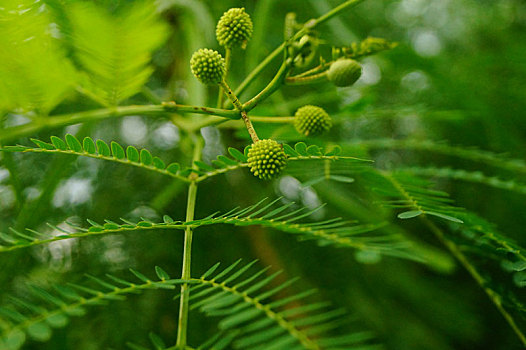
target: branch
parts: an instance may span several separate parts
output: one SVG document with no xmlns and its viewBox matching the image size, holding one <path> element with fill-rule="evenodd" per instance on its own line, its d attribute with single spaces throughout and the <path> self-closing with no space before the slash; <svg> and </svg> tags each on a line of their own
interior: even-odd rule
<svg viewBox="0 0 526 350">
<path fill-rule="evenodd" d="M 232 110 L 221 109 L 186 105 L 179 105 L 174 102 L 170 102 L 159 105 L 134 105 L 110 108 L 94 110 L 54 116 L 36 119 L 29 123 L 18 126 L 0 130 L 0 142 L 10 141 L 25 136 L 30 135 L 42 130 L 60 127 L 85 122 L 102 120 L 114 117 L 133 115 L 156 115 L 177 112 L 201 114 L 218 116 L 229 119 L 236 119 L 240 118 L 239 112 Z"/>
</svg>

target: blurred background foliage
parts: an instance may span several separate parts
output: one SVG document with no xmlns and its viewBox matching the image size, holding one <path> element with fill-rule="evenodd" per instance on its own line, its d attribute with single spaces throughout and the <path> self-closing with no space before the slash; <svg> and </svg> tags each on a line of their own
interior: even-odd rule
<svg viewBox="0 0 526 350">
<path fill-rule="evenodd" d="M 525 173 L 512 171 L 423 147 L 428 141 L 488 150 L 520 160 L 526 157 L 526 3 L 521 0 L 368 0 L 318 28 L 321 54 L 329 59 L 331 45 L 342 46 L 373 36 L 400 43 L 394 50 L 363 59 L 364 74 L 355 86 L 340 89 L 328 84 L 284 87 L 251 114 L 288 116 L 305 103 L 323 106 L 339 124 L 328 135 L 308 142 L 317 144 L 340 143 L 347 154 L 363 155 L 367 150 L 380 169 L 443 167 L 483 172 L 488 176 L 525 183 Z M 154 100 L 174 100 L 179 103 L 215 106 L 217 89 L 204 87 L 191 75 L 188 62 L 192 52 L 201 47 L 219 48 L 214 35 L 216 21 L 227 8 L 244 6 L 254 21 L 254 35 L 245 52 L 235 51 L 229 82 L 234 87 L 283 40 L 283 21 L 287 12 L 296 12 L 299 22 L 319 16 L 341 2 L 325 0 L 256 0 L 239 1 L 161 0 L 155 3 L 160 17 L 151 16 L 155 8 L 135 1 L 103 0 L 88 2 L 68 0 L 42 0 L 30 7 L 35 16 L 0 17 L 0 79 L 0 103 L 4 128 L 23 125 L 31 115 L 70 113 L 113 105 L 147 104 Z M 351 312 L 390 349 L 512 349 L 521 346 L 516 336 L 481 288 L 460 265 L 447 274 L 413 262 L 388 257 L 367 265 L 348 250 L 317 247 L 270 229 L 209 226 L 195 232 L 193 269 L 198 275 L 218 261 L 228 264 L 240 258 L 261 260 L 260 265 L 286 270 L 278 282 L 301 275 L 296 292 L 309 287 L 319 288 L 320 296 Z M 119 218 L 160 220 L 164 214 L 183 219 L 186 205 L 186 185 L 141 170 L 88 158 L 3 153 L 0 168 L 0 230 L 6 232 L 9 227 L 43 229 L 46 222 L 58 224 L 67 220 L 82 224 L 87 217 L 96 221 Z M 85 281 L 84 273 L 101 276 L 108 272 L 126 277 L 128 267 L 151 273 L 157 264 L 176 277 L 181 271 L 182 232 L 154 231 L 57 242 L 49 245 L 0 254 L 0 299 L 5 305 L 10 295 L 25 296 L 28 282 L 43 286 Z M 264 197 L 284 196 L 284 201 L 295 201 L 308 207 L 329 203 L 314 220 L 336 216 L 375 222 L 383 215 L 422 240 L 441 247 L 427 228 L 416 221 L 398 221 L 394 212 L 374 211 L 352 184 L 322 183 L 313 187 L 302 187 L 297 178 L 287 176 L 270 183 L 258 182 L 244 169 L 201 183 L 198 193 L 196 217 L 254 203 Z M 55 331 L 48 343 L 27 342 L 26 349 L 88 349 L 123 348 L 127 340 L 146 345 L 148 332 L 154 331 L 170 344 L 175 342 L 178 306 L 170 291 L 153 291 L 102 307 L 93 307 L 85 317 L 72 319 L 70 326 Z M 44 140 L 69 133 L 146 148 L 163 159 L 188 164 L 191 157 L 191 142 L 166 118 L 133 115 L 49 130 L 27 135 Z M 524 192 L 444 177 L 433 171 L 424 174 L 462 206 L 494 223 L 507 236 L 525 245 L 526 210 Z M 249 141 L 245 131 L 209 126 L 201 131 L 205 140 L 204 161 L 210 161 L 230 147 L 243 148 Z M 214 333 L 215 321 L 193 312 L 190 319 L 190 342 L 197 344 Z M 291 142 L 302 140 L 291 126 L 256 125 L 261 136 Z M 111 69 L 113 61 L 127 62 L 127 53 L 142 60 L 121 65 L 124 80 L 108 81 L 106 71 L 98 71 L 101 62 Z M 245 100 L 269 82 L 279 65 L 276 60 L 241 98 Z M 496 280 L 504 272 L 475 253 L 472 258 Z M 378 147 L 378 139 L 413 140 L 413 147 Z M 2 145 L 28 144 L 28 137 L 12 139 L 2 130 Z M 24 2 L 1 0 L 4 15 Z M 127 16 L 130 6 L 144 7 L 132 17 Z M 31 32 L 34 40 L 22 40 Z M 525 320 L 517 320 L 524 331 Z"/>
</svg>

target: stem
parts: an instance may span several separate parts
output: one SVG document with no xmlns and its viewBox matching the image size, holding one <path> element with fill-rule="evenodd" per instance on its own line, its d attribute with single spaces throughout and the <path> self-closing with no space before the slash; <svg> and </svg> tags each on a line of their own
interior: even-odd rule
<svg viewBox="0 0 526 350">
<path fill-rule="evenodd" d="M 186 349 L 187 339 L 188 318 L 189 304 L 189 298 L 190 294 L 189 285 L 185 283 L 181 287 L 179 317 L 176 348 Z M 189 225 L 185 230 L 184 247 L 182 273 L 181 279 L 188 280 L 191 278 L 191 253 L 193 233 L 193 228 Z M 186 218 L 186 222 L 194 220 L 194 216 L 197 192 L 196 173 L 192 173 L 189 177 L 191 180 L 189 187 L 187 202 Z M 200 160 L 203 143 L 201 139 L 195 140 L 196 136 L 193 133 L 195 144 L 192 167 L 197 168 L 194 162 Z"/>
<path fill-rule="evenodd" d="M 332 9 L 332 10 L 321 16 L 316 19 L 312 20 L 308 22 L 304 25 L 303 31 L 314 28 L 319 25 L 329 20 L 341 12 L 349 7 L 357 5 L 365 0 L 349 0 Z M 303 35 L 304 33 L 300 34 Z"/>
<path fill-rule="evenodd" d="M 279 89 L 283 82 L 287 73 L 288 73 L 290 67 L 287 61 L 283 63 L 273 79 L 263 90 L 250 100 L 244 104 L 243 104 L 242 108 L 248 110 L 248 111 L 254 108 L 257 104 L 265 99 L 278 89 Z"/>
<path fill-rule="evenodd" d="M 224 90 L 224 92 L 232 103 L 238 112 L 234 112 L 237 114 L 245 109 L 243 107 L 237 96 L 231 89 L 224 79 L 219 83 L 220 87 Z"/>
<path fill-rule="evenodd" d="M 294 122 L 295 118 L 294 116 L 284 116 L 280 117 L 266 116 L 251 116 L 252 121 L 256 122 L 269 123 L 285 124 Z"/>
<path fill-rule="evenodd" d="M 275 58 L 279 56 L 285 47 L 285 43 L 283 43 L 277 48 L 262 61 L 243 81 L 238 87 L 235 91 L 236 95 L 241 95 L 248 87 L 262 72 Z"/>
<path fill-rule="evenodd" d="M 232 91 L 224 79 L 219 85 L 224 89 L 225 93 L 229 98 L 234 106 L 241 115 L 242 119 L 253 142 L 254 143 L 258 142 L 259 138 L 245 110 L 243 106 L 237 97 Z"/>
<path fill-rule="evenodd" d="M 225 128 L 238 128 L 244 124 L 238 124 L 243 120 L 227 120 L 223 118 L 215 117 L 217 118 L 212 117 L 199 123 L 193 124 L 192 129 L 196 131 L 208 126 L 219 126 Z M 295 116 L 253 116 L 251 115 L 249 120 L 255 123 L 263 123 L 284 124 L 293 123 Z"/>
<path fill-rule="evenodd" d="M 259 141 L 259 138 L 246 112 L 247 111 L 241 111 L 241 114 L 243 121 L 244 122 L 248 132 L 254 144 L 255 143 Z"/>
<path fill-rule="evenodd" d="M 32 122 L 18 126 L 0 130 L 0 141 L 3 142 L 13 140 L 25 136 L 33 134 L 41 130 L 46 129 L 65 126 L 84 122 L 101 120 L 115 117 L 131 115 L 148 115 L 161 114 L 178 111 L 182 112 L 200 114 L 220 116 L 229 119 L 239 119 L 239 112 L 231 110 L 185 105 L 180 105 L 173 102 L 169 102 L 158 105 L 134 105 L 101 109 L 87 111 L 40 118 Z"/>
<path fill-rule="evenodd" d="M 288 85 L 302 85 L 316 83 L 326 81 L 327 72 L 325 70 L 324 72 L 312 75 L 298 77 L 300 76 L 287 77 L 284 82 Z"/>
<path fill-rule="evenodd" d="M 317 26 L 327 21 L 349 7 L 357 5 L 365 0 L 348 0 L 325 14 L 304 24 L 303 28 L 295 34 L 291 40 L 299 39 L 302 35 L 306 34 L 308 30 L 313 29 Z M 247 88 L 276 57 L 280 55 L 286 46 L 286 43 L 282 43 L 259 64 L 242 82 L 235 91 L 236 95 L 241 95 Z"/>
<path fill-rule="evenodd" d="M 226 78 L 228 74 L 231 63 L 232 49 L 227 47 L 226 49 L 225 56 L 225 69 L 224 78 L 226 81 Z M 223 106 L 224 96 L 224 89 L 220 85 L 219 92 L 217 106 L 217 108 L 221 108 Z"/>
</svg>

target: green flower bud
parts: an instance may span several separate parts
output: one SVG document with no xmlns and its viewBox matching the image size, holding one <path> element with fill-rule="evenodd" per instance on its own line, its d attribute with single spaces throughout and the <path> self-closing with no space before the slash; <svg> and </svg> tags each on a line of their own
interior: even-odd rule
<svg viewBox="0 0 526 350">
<path fill-rule="evenodd" d="M 323 109 L 319 107 L 311 105 L 307 105 L 302 107 L 301 107 L 296 111 L 294 124 L 297 131 L 302 134 L 306 136 L 313 136 L 321 134 L 329 130 L 332 126 L 332 121 L 330 117 L 327 112 Z"/>
<path fill-rule="evenodd" d="M 202 83 L 206 85 L 214 85 L 221 82 L 225 73 L 225 63 L 223 58 L 217 51 L 209 49 L 200 49 L 192 55 L 190 62 L 191 70 L 195 77 Z"/>
<path fill-rule="evenodd" d="M 216 29 L 216 36 L 219 44 L 227 48 L 231 48 L 239 46 L 245 48 L 247 42 L 253 34 L 253 24 L 250 16 L 246 13 L 244 8 L 232 8 L 223 14 L 218 23 Z"/>
<path fill-rule="evenodd" d="M 332 63 L 327 73 L 328 80 L 332 82 L 335 85 L 340 87 L 349 86 L 355 83 L 360 77 L 362 72 L 362 68 L 360 64 L 356 61 L 351 59 L 340 59 Z"/>
<path fill-rule="evenodd" d="M 286 164 L 286 155 L 283 149 L 283 146 L 271 139 L 267 139 L 258 141 L 251 146 L 248 152 L 248 162 L 250 169 L 254 176 L 264 180 L 269 180 L 277 176 L 282 171 Z"/>
</svg>

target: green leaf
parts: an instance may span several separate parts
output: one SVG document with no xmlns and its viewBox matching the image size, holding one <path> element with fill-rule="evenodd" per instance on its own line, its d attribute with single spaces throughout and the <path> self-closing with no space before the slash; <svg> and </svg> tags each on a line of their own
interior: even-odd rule
<svg viewBox="0 0 526 350">
<path fill-rule="evenodd" d="M 138 150 L 134 147 L 132 146 L 128 146 L 126 150 L 127 158 L 129 161 L 138 163 L 140 159 Z"/>
<path fill-rule="evenodd" d="M 520 271 L 522 272 L 518 272 L 513 275 L 513 280 L 516 286 L 522 288 L 522 287 L 526 287 L 526 272 Z"/>
<path fill-rule="evenodd" d="M 160 337 L 152 332 L 149 335 L 149 337 L 153 345 L 155 346 L 156 350 L 163 350 L 167 347 L 166 346 Z"/>
<path fill-rule="evenodd" d="M 284 151 L 288 156 L 295 157 L 299 156 L 300 154 L 294 150 L 291 146 L 287 144 L 283 144 Z"/>
<path fill-rule="evenodd" d="M 446 220 L 458 223 L 464 223 L 463 221 L 457 218 L 445 214 L 432 211 L 426 211 L 426 214 L 434 216 L 439 217 Z"/>
<path fill-rule="evenodd" d="M 89 137 L 85 137 L 83 141 L 83 148 L 85 151 L 86 152 L 90 154 L 94 154 L 96 153 L 96 149 L 94 141 Z"/>
<path fill-rule="evenodd" d="M 50 139 L 55 148 L 61 150 L 67 150 L 67 146 L 65 142 L 61 139 L 55 136 L 51 136 Z"/>
<path fill-rule="evenodd" d="M 403 219 L 408 219 L 416 217 L 421 215 L 425 212 L 423 212 L 419 210 L 410 210 L 412 211 L 408 211 L 398 214 L 398 218 Z"/>
<path fill-rule="evenodd" d="M 158 266 L 155 266 L 155 271 L 160 280 L 169 280 L 170 278 L 170 277 L 167 272 Z"/>
<path fill-rule="evenodd" d="M 110 156 L 110 150 L 108 146 L 105 142 L 101 140 L 97 140 L 96 143 L 97 148 L 97 152 L 101 155 L 106 156 Z"/>
<path fill-rule="evenodd" d="M 20 348 L 24 343 L 26 339 L 26 337 L 25 333 L 20 330 L 16 329 L 10 331 L 5 339 L 5 343 L 7 347 L 7 350 L 12 350 L 10 349 L 16 350 Z"/>
<path fill-rule="evenodd" d="M 214 171 L 215 169 L 215 168 L 201 161 L 195 161 L 194 164 L 196 164 L 198 167 L 199 168 L 205 171 Z"/>
<path fill-rule="evenodd" d="M 234 148 L 230 147 L 228 149 L 229 154 L 234 158 L 240 162 L 247 162 L 248 158 L 242 153 L 238 150 Z"/>
<path fill-rule="evenodd" d="M 178 173 L 180 169 L 180 165 L 177 163 L 170 163 L 166 169 L 169 172 L 173 174 L 177 174 Z"/>
<path fill-rule="evenodd" d="M 124 159 L 125 157 L 125 152 L 123 148 L 117 142 L 113 141 L 111 143 L 111 149 L 113 156 L 114 157 L 118 159 Z"/>
<path fill-rule="evenodd" d="M 51 328 L 45 323 L 43 322 L 40 322 L 29 325 L 27 329 L 29 336 L 36 340 L 44 342 L 50 339 L 52 334 Z"/>
<path fill-rule="evenodd" d="M 154 167 L 162 170 L 166 168 L 166 166 L 164 162 L 158 157 L 153 157 L 153 163 Z"/>
<path fill-rule="evenodd" d="M 62 314 L 56 314 L 50 316 L 46 318 L 46 321 L 51 327 L 56 328 L 61 328 L 65 327 L 68 324 L 69 318 Z"/>
<path fill-rule="evenodd" d="M 308 156 L 307 149 L 307 145 L 303 142 L 298 142 L 295 146 L 295 148 L 296 152 L 300 154 L 302 156 Z"/>
<path fill-rule="evenodd" d="M 153 160 L 152 156 L 148 150 L 144 149 L 142 149 L 140 153 L 140 159 L 141 163 L 148 166 L 152 164 Z"/>
<path fill-rule="evenodd" d="M 34 110 L 38 111 L 38 114 L 45 115 L 68 96 L 73 91 L 79 76 L 68 57 L 62 41 L 57 39 L 53 30 L 49 27 L 56 22 L 46 5 L 44 9 L 41 2 L 17 0 L 18 1 L 2 1 L 0 7 L 0 63 L 0 110 L 5 111 L 18 109 L 24 112 Z"/>
<path fill-rule="evenodd" d="M 163 218 L 163 222 L 166 223 L 173 223 L 174 221 L 174 219 L 167 215 L 164 215 Z"/>
<path fill-rule="evenodd" d="M 54 146 L 50 144 L 37 139 L 31 138 L 30 140 L 40 148 L 50 150 L 54 150 L 55 148 Z"/>
<path fill-rule="evenodd" d="M 356 180 L 355 179 L 350 177 L 339 175 L 330 175 L 329 178 L 331 180 L 344 183 L 352 183 Z"/>
<path fill-rule="evenodd" d="M 326 152 L 325 156 L 336 156 L 340 154 L 341 154 L 342 148 L 338 145 L 334 145 L 331 149 L 330 151 Z"/>
<path fill-rule="evenodd" d="M 316 156 L 322 156 L 322 155 L 321 151 L 319 147 L 315 145 L 311 145 L 307 147 L 306 151 L 309 155 Z"/>
<path fill-rule="evenodd" d="M 149 64 L 153 51 L 161 45 L 167 36 L 167 26 L 159 16 L 153 1 L 137 1 L 110 13 L 103 5 L 98 6 L 93 2 L 78 2 L 70 4 L 66 7 L 70 20 L 72 32 L 72 41 L 77 59 L 87 74 L 87 78 L 82 81 L 83 89 L 92 97 L 108 105 L 117 105 L 121 101 L 139 92 L 153 71 Z"/>
<path fill-rule="evenodd" d="M 238 165 L 238 162 L 227 157 L 222 155 L 220 155 L 216 158 L 220 161 L 226 164 L 227 165 L 234 166 Z"/>
<path fill-rule="evenodd" d="M 136 277 L 144 282 L 150 282 L 150 280 L 145 276 L 141 273 L 135 270 L 130 268 L 129 270 L 133 273 Z"/>
<path fill-rule="evenodd" d="M 77 138 L 70 134 L 66 134 L 65 139 L 67 144 L 70 149 L 78 153 L 81 153 L 82 151 L 82 146 L 80 142 Z"/>
</svg>

